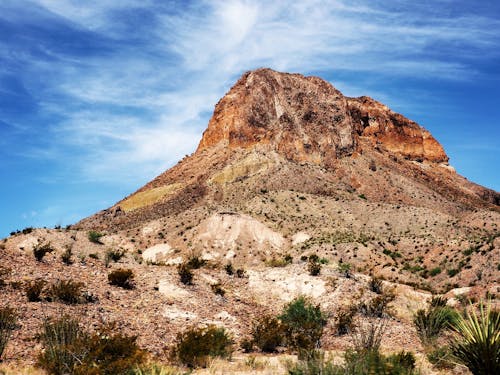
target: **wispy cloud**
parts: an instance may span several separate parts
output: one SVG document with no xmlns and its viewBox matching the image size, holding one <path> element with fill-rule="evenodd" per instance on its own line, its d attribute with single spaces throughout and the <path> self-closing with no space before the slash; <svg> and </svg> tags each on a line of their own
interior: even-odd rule
<svg viewBox="0 0 500 375">
<path fill-rule="evenodd" d="M 69 154 L 78 179 L 108 181 L 124 179 L 139 181 L 149 178 L 194 149 L 216 101 L 243 71 L 262 66 L 305 73 L 354 74 L 373 74 L 383 77 L 410 77 L 414 79 L 469 80 L 481 74 L 469 63 L 495 54 L 498 58 L 500 23 L 497 19 L 471 14 L 457 17 L 415 6 L 404 0 L 398 8 L 390 8 L 381 1 L 325 1 L 309 0 L 299 2 L 230 0 L 224 1 L 169 2 L 133 0 L 121 1 L 33 0 L 37 9 L 25 23 L 35 24 L 45 22 L 46 18 L 56 19 L 78 34 L 79 39 L 67 50 L 50 44 L 39 46 L 35 57 L 32 46 L 14 53 L 12 45 L 0 44 L 0 57 L 11 60 L 23 60 L 28 78 L 43 74 L 49 80 L 36 82 L 38 92 L 37 103 L 43 115 L 52 120 L 48 129 L 53 138 L 44 143 L 45 157 L 53 156 L 64 162 Z M 342 81 L 348 91 L 361 92 L 362 84 Z M 99 41 L 92 53 L 87 53 L 84 47 L 92 44 L 93 39 Z M 446 2 L 438 2 L 432 6 L 446 6 Z M 78 52 L 78 42 L 85 46 Z M 16 8 L 15 2 L 10 2 L 10 8 Z M 37 35 L 30 34 L 34 44 Z"/>
</svg>

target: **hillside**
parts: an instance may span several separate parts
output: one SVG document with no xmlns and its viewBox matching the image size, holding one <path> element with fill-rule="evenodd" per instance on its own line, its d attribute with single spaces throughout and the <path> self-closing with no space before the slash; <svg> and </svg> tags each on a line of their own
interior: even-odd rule
<svg viewBox="0 0 500 375">
<path fill-rule="evenodd" d="M 498 308 L 500 291 L 500 194 L 469 181 L 454 171 L 442 146 L 426 129 L 369 97 L 347 98 L 329 83 L 319 78 L 260 69 L 245 73 L 215 107 L 214 113 L 196 151 L 121 201 L 65 229 L 25 229 L 3 240 L 0 245 L 2 306 L 15 307 L 20 320 L 3 357 L 8 369 L 32 365 L 43 346 L 34 338 L 45 318 L 66 313 L 78 317 L 84 326 L 94 330 L 103 322 L 116 322 L 118 331 L 138 336 L 137 343 L 159 362 L 165 362 L 177 334 L 189 326 L 213 324 L 227 328 L 238 347 L 251 333 L 252 322 L 264 314 L 276 315 L 295 297 L 305 295 L 329 316 L 321 340 L 321 347 L 338 358 L 352 343 L 351 335 L 337 333 L 337 316 L 351 305 L 358 325 L 382 318 L 388 321 L 382 341 L 382 352 L 414 351 L 423 374 L 468 372 L 462 367 L 436 368 L 429 363 L 413 322 L 413 314 L 437 294 L 446 296 L 451 307 L 466 308 L 468 301 L 489 297 Z M 234 361 L 213 369 L 213 373 L 284 373 L 286 366 L 276 358 L 285 356 L 285 348 L 277 356 L 263 357 L 268 365 L 256 370 L 247 363 L 249 356 L 238 349 Z M 60 280 L 81 282 L 81 301 L 67 304 L 50 295 L 48 287 Z M 380 317 L 367 314 L 366 307 L 380 295 L 369 286 L 373 277 L 380 279 L 386 294 L 394 296 Z M 123 267 L 135 274 L 133 288 L 126 289 L 108 284 L 108 273 Z M 192 285 L 182 283 L 177 268 L 190 260 L 199 262 Z M 40 278 L 47 283 L 39 302 L 29 302 L 24 288 Z M 38 261 L 32 252 L 44 244 L 53 250 Z M 71 262 L 63 263 L 61 256 L 69 251 Z M 311 262 L 321 269 L 318 275 L 311 271 Z"/>
</svg>

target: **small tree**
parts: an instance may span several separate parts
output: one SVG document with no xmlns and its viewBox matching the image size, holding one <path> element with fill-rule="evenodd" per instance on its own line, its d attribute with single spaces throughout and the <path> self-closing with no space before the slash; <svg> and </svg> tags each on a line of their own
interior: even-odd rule
<svg viewBox="0 0 500 375">
<path fill-rule="evenodd" d="M 279 318 L 284 325 L 285 339 L 288 346 L 295 350 L 311 350 L 320 346 L 320 339 L 323 332 L 323 328 L 326 324 L 326 316 L 321 310 L 319 305 L 314 305 L 303 296 L 300 296 L 285 306 L 283 311 Z"/>
</svg>

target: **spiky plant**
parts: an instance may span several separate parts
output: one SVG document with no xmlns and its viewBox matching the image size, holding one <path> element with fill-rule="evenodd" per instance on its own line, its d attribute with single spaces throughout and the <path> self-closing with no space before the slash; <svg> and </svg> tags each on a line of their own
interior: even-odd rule
<svg viewBox="0 0 500 375">
<path fill-rule="evenodd" d="M 452 326 L 457 335 L 451 345 L 451 351 L 458 361 L 467 366 L 474 375 L 500 374 L 500 313 L 491 310 L 491 303 L 484 304 L 482 301 L 479 306 L 479 311 L 472 309 L 456 320 Z"/>
</svg>

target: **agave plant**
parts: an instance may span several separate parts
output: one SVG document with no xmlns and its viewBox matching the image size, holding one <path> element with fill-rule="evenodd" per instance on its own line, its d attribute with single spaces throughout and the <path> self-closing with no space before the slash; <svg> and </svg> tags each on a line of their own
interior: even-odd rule
<svg viewBox="0 0 500 375">
<path fill-rule="evenodd" d="M 485 306 L 481 301 L 478 312 L 474 309 L 457 319 L 452 326 L 457 335 L 451 345 L 451 351 L 458 361 L 467 366 L 474 375 L 479 375 L 500 374 L 500 313 L 491 310 L 491 304 L 489 303 Z"/>
</svg>

